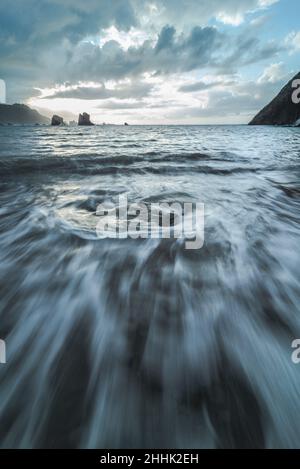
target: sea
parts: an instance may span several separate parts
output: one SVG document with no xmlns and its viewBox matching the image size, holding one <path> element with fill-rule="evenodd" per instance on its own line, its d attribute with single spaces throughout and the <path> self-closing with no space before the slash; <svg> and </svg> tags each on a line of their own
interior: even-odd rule
<svg viewBox="0 0 300 469">
<path fill-rule="evenodd" d="M 213 126 L 106 126 L 87 127 L 0 126 L 0 338 L 6 345 L 6 363 L 0 364 L 0 447 L 7 448 L 300 448 L 300 368 L 295 341 L 300 338 L 300 129 L 283 127 Z M 102 238 L 96 235 L 97 207 L 104 203 L 117 204 L 120 195 L 126 196 L 129 203 L 150 204 L 190 201 L 204 204 L 204 244 L 200 249 L 188 250 L 182 238 Z"/>
</svg>

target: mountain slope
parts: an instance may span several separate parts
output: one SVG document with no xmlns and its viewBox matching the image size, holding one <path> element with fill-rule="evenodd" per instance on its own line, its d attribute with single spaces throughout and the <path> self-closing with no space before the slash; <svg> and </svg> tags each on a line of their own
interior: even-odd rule
<svg viewBox="0 0 300 469">
<path fill-rule="evenodd" d="M 8 105 L 4 104 L 0 104 L 0 123 L 23 124 L 48 124 L 51 122 L 47 117 L 43 116 L 36 111 L 25 105 L 21 104 Z"/>
<path fill-rule="evenodd" d="M 293 103 L 292 98 L 292 93 L 296 90 L 292 86 L 293 81 L 300 78 L 300 73 L 298 73 L 280 92 L 268 105 L 259 112 L 249 124 L 250 125 L 294 125 L 296 121 L 300 119 L 300 104 Z"/>
</svg>

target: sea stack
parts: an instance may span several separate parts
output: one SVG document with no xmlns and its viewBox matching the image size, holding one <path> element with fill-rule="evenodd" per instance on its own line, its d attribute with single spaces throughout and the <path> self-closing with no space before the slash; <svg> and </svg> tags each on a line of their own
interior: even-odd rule
<svg viewBox="0 0 300 469">
<path fill-rule="evenodd" d="M 95 125 L 90 121 L 90 115 L 86 113 L 82 113 L 84 114 L 79 114 L 78 125 L 81 126 L 91 126 Z"/>
<path fill-rule="evenodd" d="M 64 121 L 63 118 L 57 115 L 53 115 L 51 122 L 52 127 L 53 126 L 57 126 L 64 125 Z"/>
<path fill-rule="evenodd" d="M 298 80 L 300 84 L 300 73 L 298 73 L 280 92 L 271 102 L 256 115 L 249 125 L 299 125 L 300 121 L 300 103 L 297 103 L 293 98 L 293 94 L 297 94 L 300 95 L 300 92 L 297 93 L 297 88 L 299 88 L 299 84 L 297 85 Z"/>
</svg>

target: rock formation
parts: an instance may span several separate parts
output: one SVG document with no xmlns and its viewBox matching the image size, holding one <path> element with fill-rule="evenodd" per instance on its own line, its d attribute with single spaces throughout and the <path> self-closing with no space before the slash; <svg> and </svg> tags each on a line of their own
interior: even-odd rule
<svg viewBox="0 0 300 469">
<path fill-rule="evenodd" d="M 46 117 L 40 114 L 35 110 L 32 109 L 25 105 L 21 104 L 8 105 L 6 104 L 0 104 L 0 123 L 5 124 L 49 124 L 50 120 Z"/>
<path fill-rule="evenodd" d="M 90 115 L 86 113 L 82 113 L 84 114 L 79 114 L 79 118 L 78 123 L 79 126 L 91 126 L 95 125 L 90 121 Z"/>
<path fill-rule="evenodd" d="M 57 126 L 64 125 L 64 121 L 63 118 L 57 115 L 53 115 L 51 122 L 52 127 L 53 126 Z"/>
<path fill-rule="evenodd" d="M 300 103 L 293 102 L 292 95 L 296 90 L 295 85 L 293 88 L 293 84 L 295 80 L 300 80 L 300 73 L 298 73 L 280 92 L 269 104 L 258 113 L 250 123 L 250 125 L 299 125 L 300 113 Z"/>
</svg>

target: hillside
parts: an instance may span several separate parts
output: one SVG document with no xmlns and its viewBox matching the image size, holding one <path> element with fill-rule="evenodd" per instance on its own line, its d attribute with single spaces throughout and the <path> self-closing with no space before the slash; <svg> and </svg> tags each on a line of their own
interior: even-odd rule
<svg viewBox="0 0 300 469">
<path fill-rule="evenodd" d="M 5 124 L 11 123 L 12 124 L 49 124 L 50 120 L 36 111 L 25 105 L 21 104 L 8 105 L 6 104 L 0 104 L 0 123 Z"/>
</svg>

